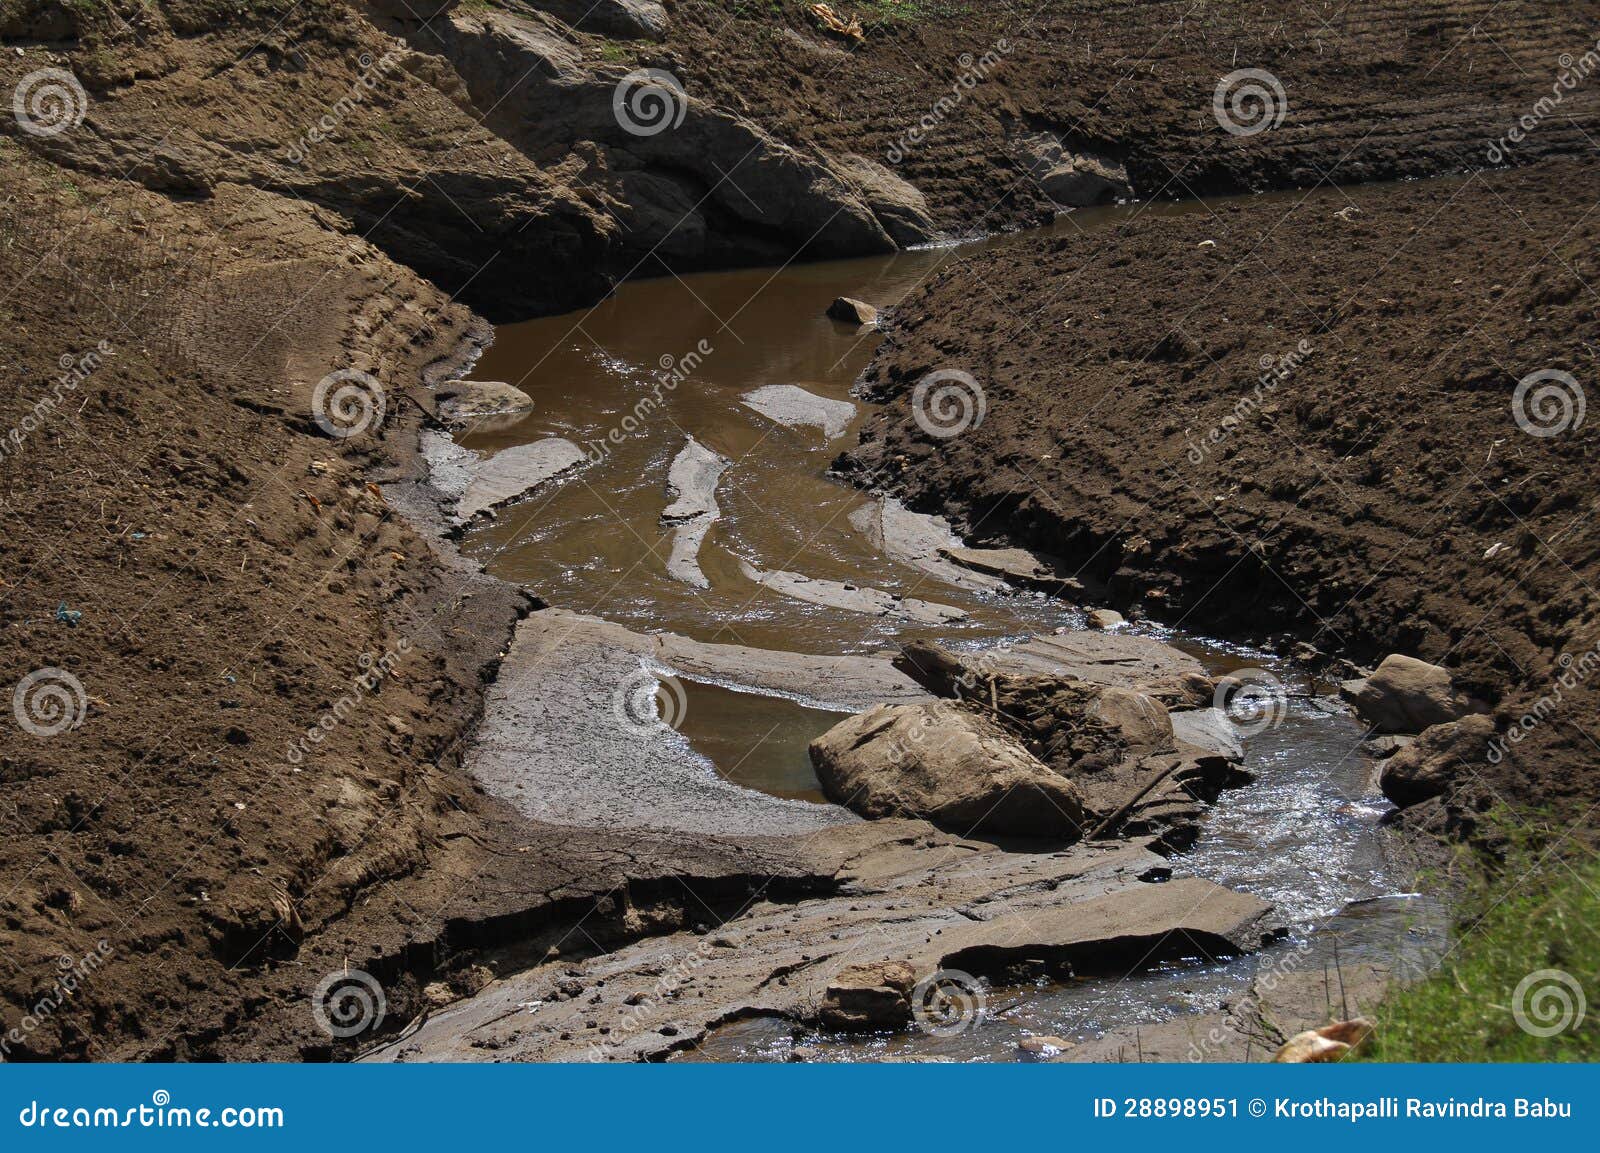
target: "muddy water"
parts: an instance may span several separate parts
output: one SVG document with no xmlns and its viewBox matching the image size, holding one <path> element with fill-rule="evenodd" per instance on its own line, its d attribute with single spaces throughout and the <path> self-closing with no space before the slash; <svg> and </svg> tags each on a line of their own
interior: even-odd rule
<svg viewBox="0 0 1600 1153">
<path fill-rule="evenodd" d="M 824 318 L 827 303 L 841 294 L 888 306 L 973 247 L 901 253 L 881 258 L 633 282 L 590 311 L 503 327 L 473 376 L 517 384 L 535 399 L 531 416 L 473 430 L 461 443 L 483 453 L 555 435 L 591 448 L 592 463 L 475 530 L 467 546 L 502 577 L 525 582 L 551 604 L 612 619 L 639 630 L 673 630 L 704 640 L 817 653 L 873 652 L 920 634 L 971 648 L 1082 624 L 1078 609 L 1034 594 L 1003 594 L 962 589 L 886 558 L 849 521 L 869 498 L 824 474 L 868 414 L 850 389 L 874 350 L 875 336 Z M 1271 669 L 1293 693 L 1278 723 L 1245 743 L 1256 785 L 1224 795 L 1199 842 L 1173 865 L 1274 901 L 1294 935 L 1281 949 L 1310 942 L 1312 965 L 1327 957 L 1419 960 L 1438 943 L 1438 909 L 1411 894 L 1385 861 L 1377 819 L 1388 806 L 1374 790 L 1371 764 L 1356 750 L 1363 733 L 1351 718 L 1315 704 L 1316 687 L 1266 655 L 1159 632 L 1199 656 L 1215 671 L 1249 665 Z M 1078 1038 L 1218 1006 L 1249 983 L 1255 959 L 1220 966 L 1178 966 L 1117 981 L 992 990 L 993 1016 L 957 1037 L 832 1038 L 794 1035 L 786 1022 L 752 1021 L 722 1029 L 698 1053 L 709 1059 L 781 1059 L 792 1045 L 806 1043 L 837 1059 L 917 1054 L 969 1059 L 1009 1058 L 1021 1032 Z M 840 715 L 791 700 L 686 684 L 679 729 L 717 772 L 740 784 L 784 797 L 821 801 L 804 747 Z M 672 529 L 661 522 L 668 466 L 690 436 L 732 461 L 715 494 L 721 513 L 699 554 L 708 589 L 674 580 L 666 569 Z M 927 626 L 815 606 L 781 596 L 747 579 L 741 561 L 957 606 L 969 615 L 960 623 Z M 816 394 L 858 404 L 855 420 L 830 442 L 817 427 L 784 428 L 740 403 L 746 392 L 767 385 L 798 385 Z M 1078 212 L 1054 227 L 1094 231 L 1140 211 L 1205 212 L 1191 204 Z M 689 368 L 681 382 L 663 388 L 663 364 Z M 647 395 L 663 401 L 640 420 L 629 419 Z"/>
</svg>

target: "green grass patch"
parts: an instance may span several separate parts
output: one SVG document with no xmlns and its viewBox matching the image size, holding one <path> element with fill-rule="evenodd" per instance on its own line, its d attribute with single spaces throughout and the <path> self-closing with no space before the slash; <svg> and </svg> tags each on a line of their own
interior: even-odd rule
<svg viewBox="0 0 1600 1153">
<path fill-rule="evenodd" d="M 1467 899 L 1454 946 L 1432 978 L 1396 992 L 1380 1010 L 1377 1035 L 1367 1059 L 1412 1062 L 1523 1062 L 1600 1060 L 1600 860 L 1590 855 L 1571 862 L 1521 851 L 1477 886 Z"/>
</svg>

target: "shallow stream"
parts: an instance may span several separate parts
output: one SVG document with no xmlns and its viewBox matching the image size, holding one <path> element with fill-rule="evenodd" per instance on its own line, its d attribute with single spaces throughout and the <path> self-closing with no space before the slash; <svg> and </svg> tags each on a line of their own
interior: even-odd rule
<svg viewBox="0 0 1600 1153">
<path fill-rule="evenodd" d="M 532 414 L 476 428 L 461 443 L 484 453 L 557 435 L 592 448 L 596 461 L 534 494 L 470 535 L 467 548 L 504 578 L 524 582 L 550 604 L 600 616 L 642 631 L 669 630 L 703 640 L 813 653 L 881 652 L 912 636 L 929 636 L 970 648 L 1084 624 L 1078 607 L 1040 595 L 961 588 L 887 558 L 850 520 L 871 497 L 826 476 L 826 470 L 869 413 L 851 389 L 873 352 L 877 335 L 824 318 L 829 301 L 844 295 L 887 307 L 975 245 L 865 259 L 637 281 L 586 312 L 502 327 L 473 376 L 516 384 L 536 401 Z M 1295 669 L 1266 654 L 1151 627 L 1134 626 L 1197 654 L 1213 672 L 1244 667 L 1264 668 L 1285 683 L 1289 698 L 1279 721 L 1244 742 L 1255 784 L 1223 795 L 1196 846 L 1171 864 L 1273 901 L 1293 935 L 1278 950 L 1311 940 L 1310 965 L 1372 957 L 1394 964 L 1420 963 L 1440 941 L 1442 916 L 1435 902 L 1413 894 L 1386 858 L 1372 764 L 1358 750 L 1364 731 Z M 1119 980 L 992 989 L 989 1019 L 951 1038 L 910 1035 L 866 1039 L 796 1036 L 787 1022 L 749 1021 L 722 1028 L 691 1056 L 714 1059 L 782 1059 L 798 1043 L 836 1060 L 912 1055 L 1009 1060 L 1019 1034 L 1038 1033 L 1080 1039 L 1217 1005 L 1245 988 L 1260 960 L 1251 958 L 1223 965 L 1177 966 Z M 673 712 L 679 730 L 713 771 L 747 787 L 791 798 L 822 801 L 805 745 L 841 717 L 815 704 L 687 683 Z M 709 588 L 696 588 L 667 573 L 672 527 L 661 523 L 667 471 L 689 435 L 732 461 L 715 490 L 721 512 L 699 554 Z M 753 582 L 740 561 L 939 602 L 969 614 L 958 623 L 929 626 L 802 603 Z M 855 418 L 841 436 L 779 425 L 741 402 L 751 389 L 786 384 L 858 405 Z M 1053 227 L 1092 233 L 1138 212 L 1206 212 L 1194 203 L 1079 210 Z M 657 395 L 665 366 L 691 367 L 643 419 L 630 419 L 642 397 Z"/>
</svg>

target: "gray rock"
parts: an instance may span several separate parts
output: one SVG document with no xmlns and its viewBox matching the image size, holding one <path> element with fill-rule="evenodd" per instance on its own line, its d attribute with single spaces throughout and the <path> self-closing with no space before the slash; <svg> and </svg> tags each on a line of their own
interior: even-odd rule
<svg viewBox="0 0 1600 1153">
<path fill-rule="evenodd" d="M 1013 144 L 1018 155 L 1047 196 L 1061 207 L 1085 207 L 1109 203 L 1133 197 L 1133 190 L 1124 165 L 1117 162 L 1082 152 L 1075 153 L 1066 148 L 1059 136 L 1049 132 L 1038 132 L 1019 136 Z"/>
<path fill-rule="evenodd" d="M 967 615 L 963 610 L 949 605 L 891 594 L 877 589 L 780 570 L 764 571 L 742 560 L 741 568 L 746 578 L 771 591 L 802 602 L 854 612 L 905 620 L 921 624 L 934 625 L 965 620 Z"/>
<path fill-rule="evenodd" d="M 888 557 L 958 587 L 983 591 L 1002 591 L 1007 587 L 1005 579 L 978 566 L 967 567 L 953 561 L 948 554 L 958 550 L 960 543 L 945 518 L 911 511 L 894 498 L 874 501 L 852 511 L 848 518 L 851 525 Z"/>
<path fill-rule="evenodd" d="M 1368 678 L 1343 682 L 1340 687 L 1341 696 L 1354 707 L 1361 718 L 1382 732 L 1399 733 L 1417 733 L 1430 726 L 1458 719 L 1471 713 L 1486 711 L 1486 706 L 1455 688 L 1451 673 L 1445 668 L 1403 654 L 1392 654 L 1384 658 L 1375 672 Z"/>
<path fill-rule="evenodd" d="M 641 83 L 627 64 L 588 60 L 558 25 L 534 14 L 519 15 L 496 7 L 454 11 L 428 28 L 478 108 L 493 109 L 501 132 L 528 156 L 571 157 L 584 186 L 603 196 L 627 226 L 616 239 L 625 253 L 669 255 L 679 267 L 789 260 L 802 245 L 813 258 L 894 251 L 895 243 L 852 181 L 823 152 L 786 145 L 749 119 L 701 98 L 680 76 L 677 84 Z"/>
<path fill-rule="evenodd" d="M 1108 686 L 1100 691 L 1096 700 L 1089 710 L 1091 716 L 1117 731 L 1132 752 L 1141 753 L 1171 750 L 1174 746 L 1174 727 L 1165 706 L 1148 695 L 1132 689 Z"/>
<path fill-rule="evenodd" d="M 1271 909 L 1255 898 L 1191 877 L 1151 886 L 1137 878 L 1165 862 L 1142 845 L 1119 842 L 1083 844 L 1052 852 L 1013 853 L 983 842 L 964 841 L 912 821 L 854 822 L 783 841 L 804 855 L 823 895 L 809 900 L 755 900 L 739 919 L 745 945 L 737 950 L 710 949 L 687 926 L 675 932 L 643 932 L 592 958 L 543 964 L 509 975 L 372 1055 L 373 1060 L 657 1060 L 703 1036 L 720 1022 L 760 1015 L 813 1020 L 834 985 L 840 1010 L 902 1014 L 904 977 L 881 968 L 885 963 L 900 964 L 921 980 L 950 967 L 997 980 L 1018 956 L 1061 958 L 1081 973 L 1123 975 L 1130 941 L 1151 962 L 1248 952 L 1261 944 Z M 605 1002 L 557 998 L 561 982 L 605 983 Z M 661 996 L 661 980 L 666 973 L 686 974 L 680 997 Z M 586 1024 L 593 1019 L 613 1029 L 602 1047 Z M 845 974 L 851 965 L 880 966 L 877 974 Z M 658 1030 L 668 1022 L 680 1031 L 670 1038 Z M 1318 1012 L 1325 1005 L 1318 964 Z M 529 1002 L 541 1002 L 530 1028 Z M 834 892 L 839 876 L 849 876 L 842 891 Z"/>
<path fill-rule="evenodd" d="M 1232 722 L 1223 711 L 1214 707 L 1176 711 L 1169 715 L 1175 739 L 1194 748 L 1223 757 L 1232 762 L 1241 762 L 1244 757 L 1244 749 Z"/>
<path fill-rule="evenodd" d="M 903 248 L 928 242 L 936 237 L 938 232 L 923 194 L 901 176 L 878 162 L 856 154 L 848 154 L 838 158 L 838 166 L 843 174 L 855 187 L 897 245 Z"/>
<path fill-rule="evenodd" d="M 976 832 L 1075 841 L 1083 835 L 1084 809 L 1076 788 L 986 720 L 942 701 L 921 705 L 880 706 L 844 720 L 810 744 L 810 754 L 826 795 L 870 819 L 898 816 L 917 816 L 963 836 Z"/>
<path fill-rule="evenodd" d="M 1096 609 L 1089 611 L 1086 615 L 1086 622 L 1089 628 L 1097 630 L 1105 630 L 1115 628 L 1126 623 L 1125 618 L 1120 613 L 1110 609 Z"/>
<path fill-rule="evenodd" d="M 1055 595 L 1080 596 L 1086 590 L 1078 579 L 1068 574 L 1062 563 L 1020 547 L 993 548 L 939 547 L 938 554 L 958 565 L 978 572 L 1000 577 L 1007 582 L 1021 587 L 1038 589 Z"/>
<path fill-rule="evenodd" d="M 787 427 L 814 426 L 820 428 L 826 441 L 843 435 L 856 414 L 856 406 L 850 402 L 819 396 L 795 385 L 770 385 L 746 393 L 741 399 L 746 406 Z"/>
<path fill-rule="evenodd" d="M 1095 684 L 1133 688 L 1157 698 L 1169 707 L 1195 707 L 1210 702 L 1213 686 L 1198 659 L 1155 639 L 1122 632 L 1073 631 L 1047 637 L 1034 637 L 1019 644 L 1003 646 L 968 655 L 973 662 L 992 671 L 1065 677 Z"/>
<path fill-rule="evenodd" d="M 898 961 L 852 965 L 841 971 L 827 987 L 818 1016 L 819 1027 L 832 1031 L 856 1032 L 905 1028 L 912 1020 L 911 993 L 917 982 L 917 973 L 909 966 Z"/>
<path fill-rule="evenodd" d="M 667 567 L 668 573 L 676 579 L 700 588 L 709 588 L 709 582 L 700 567 L 698 559 L 700 549 L 711 526 L 721 515 L 715 499 L 715 489 L 721 475 L 732 463 L 690 437 L 670 466 L 667 483 L 669 496 L 675 497 L 661 515 L 662 523 L 676 526 Z"/>
<path fill-rule="evenodd" d="M 457 502 L 456 516 L 464 522 L 527 495 L 539 486 L 584 463 L 585 456 L 581 448 L 572 442 L 561 438 L 548 439 L 508 448 L 474 466 L 471 480 Z"/>
<path fill-rule="evenodd" d="M 667 12 L 659 0 L 513 0 L 517 3 L 548 12 L 577 29 L 625 38 L 662 40 L 667 32 L 669 21 Z"/>
<path fill-rule="evenodd" d="M 1386 759 L 1408 747 L 1416 740 L 1414 736 L 1387 734 L 1370 738 L 1362 743 L 1361 751 L 1374 760 Z"/>
</svg>

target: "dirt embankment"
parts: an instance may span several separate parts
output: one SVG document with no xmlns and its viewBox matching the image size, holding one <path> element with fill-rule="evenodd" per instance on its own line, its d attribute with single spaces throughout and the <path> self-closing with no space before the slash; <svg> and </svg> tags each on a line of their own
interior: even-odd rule
<svg viewBox="0 0 1600 1153">
<path fill-rule="evenodd" d="M 1600 533 L 1594 522 L 1595 423 L 1580 415 L 1600 384 L 1600 297 L 1595 296 L 1600 170 L 1593 162 L 1566 162 L 1468 179 L 1273 198 L 1175 217 L 1143 216 L 1106 233 L 1025 239 L 954 265 L 905 303 L 867 378 L 868 393 L 888 403 L 845 464 L 864 478 L 951 513 L 978 539 L 1022 540 L 1108 583 L 1115 601 L 1191 627 L 1252 635 L 1291 634 L 1333 654 L 1368 660 L 1396 650 L 1447 665 L 1508 724 L 1553 695 L 1531 736 L 1495 762 L 1463 765 L 1447 812 L 1430 804 L 1423 816 L 1461 821 L 1496 801 L 1547 807 L 1558 831 L 1584 820 L 1600 793 L 1593 736 L 1600 728 L 1594 672 L 1600 635 Z M 970 373 L 945 399 L 916 404 L 916 384 L 938 368 Z M 974 422 L 978 389 L 986 411 Z"/>
<path fill-rule="evenodd" d="M 678 3 L 661 57 L 695 95 L 706 92 L 788 139 L 834 156 L 857 154 L 891 166 L 925 196 L 937 226 L 954 233 L 985 232 L 1040 220 L 1053 211 L 1028 144 L 1047 132 L 1073 153 L 1091 153 L 1124 165 L 1139 198 L 1181 198 L 1223 191 L 1314 185 L 1336 168 L 1339 182 L 1356 182 L 1478 169 L 1486 164 L 1487 146 L 1551 91 L 1561 68 L 1595 46 L 1600 6 L 1488 0 L 1389 0 L 1331 7 L 1165 2 L 1115 5 L 1086 0 L 1006 5 L 926 1 L 910 16 L 866 20 L 866 40 L 857 46 L 819 36 L 805 4 L 745 5 Z M 1580 83 L 1563 90 L 1560 109 L 1521 145 L 1507 150 L 1511 164 L 1588 150 L 1600 117 L 1600 92 Z M 1241 127 L 1273 129 L 1238 135 L 1222 132 L 1212 109 L 1220 79 L 1244 69 L 1270 72 L 1266 108 L 1245 98 L 1236 117 Z"/>
<path fill-rule="evenodd" d="M 163 193 L 204 198 L 218 182 L 248 183 L 330 209 L 387 253 L 497 321 L 590 303 L 623 275 L 878 252 L 944 235 L 989 231 L 1047 220 L 1057 200 L 1083 204 L 1132 191 L 1142 198 L 1315 183 L 1335 167 L 1347 182 L 1470 169 L 1553 86 L 1562 57 L 1594 47 L 1596 6 L 1449 0 L 1353 5 L 1335 14 L 1240 12 L 1227 5 L 1048 3 L 1026 9 L 941 2 L 885 7 L 859 44 L 826 34 L 800 0 L 760 6 L 693 1 L 583 6 L 559 0 L 383 1 L 271 0 L 243 8 L 216 0 L 165 0 L 124 13 L 54 0 L 4 0 L 0 36 L 29 51 L 0 59 L 0 82 L 9 89 L 42 65 L 70 68 L 90 100 L 84 131 L 18 142 L 70 170 L 132 181 Z M 1505 151 L 1513 164 L 1584 150 L 1600 132 L 1600 88 L 1577 84 L 1526 141 Z M 1273 122 L 1273 131 L 1229 134 L 1213 113 L 1219 79 L 1247 70 L 1228 89 L 1241 127 Z"/>
<path fill-rule="evenodd" d="M 708 877 L 701 899 L 744 893 L 741 872 L 765 879 L 784 867 L 714 841 L 696 846 L 542 829 L 483 799 L 458 764 L 464 737 L 482 708 L 481 691 L 529 598 L 435 552 L 394 513 L 379 482 L 408 476 L 432 396 L 420 383 L 429 364 L 471 347 L 472 315 L 369 245 L 329 228 L 317 208 L 228 183 L 197 204 L 80 176 L 73 178 L 3 142 L 0 362 L 15 385 L 0 406 L 0 656 L 8 708 L 0 748 L 0 1003 L 7 1057 L 198 1058 L 329 1054 L 308 1000 L 319 979 L 350 964 L 383 980 L 391 1017 L 408 1020 L 432 976 L 470 981 L 476 949 L 506 940 L 556 940 L 614 889 L 585 931 L 626 934 L 623 904 L 683 918 L 692 888 L 629 878 Z M 341 401 L 313 399 L 322 378 L 348 368 L 360 433 L 331 438 L 316 417 L 337 421 Z"/>
</svg>

